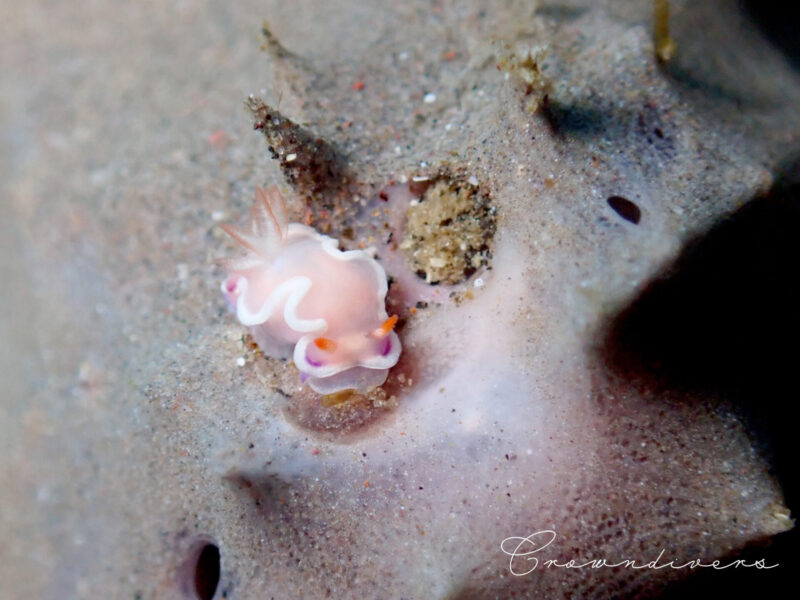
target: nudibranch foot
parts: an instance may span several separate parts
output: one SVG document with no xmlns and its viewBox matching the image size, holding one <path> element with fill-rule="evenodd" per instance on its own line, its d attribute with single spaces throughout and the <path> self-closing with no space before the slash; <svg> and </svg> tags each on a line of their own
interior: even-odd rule
<svg viewBox="0 0 800 600">
<path fill-rule="evenodd" d="M 326 395 L 330 395 L 342 390 L 354 390 L 364 393 L 370 389 L 382 385 L 386 380 L 389 369 L 374 369 L 362 367 L 354 367 L 327 377 L 315 378 L 309 378 L 308 382 L 312 389 L 321 394 Z"/>
<path fill-rule="evenodd" d="M 402 345 L 394 329 L 399 317 L 386 314 L 385 299 L 388 287 L 385 271 L 369 254 L 361 250 L 341 251 L 335 239 L 320 234 L 310 227 L 289 221 L 284 199 L 276 187 L 268 190 L 257 189 L 248 225 L 244 230 L 227 224 L 223 229 L 246 251 L 242 257 L 224 262 L 229 274 L 221 286 L 224 296 L 242 324 L 249 327 L 255 341 L 267 356 L 285 358 L 292 356 L 297 367 L 312 389 L 321 394 L 331 394 L 348 388 L 363 393 L 384 383 L 390 368 L 398 362 Z"/>
</svg>

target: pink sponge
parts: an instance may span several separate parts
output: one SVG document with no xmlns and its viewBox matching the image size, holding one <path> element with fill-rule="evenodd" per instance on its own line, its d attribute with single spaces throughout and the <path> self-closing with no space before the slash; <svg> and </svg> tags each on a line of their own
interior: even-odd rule
<svg viewBox="0 0 800 600">
<path fill-rule="evenodd" d="M 315 391 L 327 395 L 347 388 L 364 392 L 385 382 L 389 369 L 397 363 L 401 350 L 399 338 L 393 329 L 398 317 L 388 317 L 385 308 L 385 297 L 388 287 L 384 269 L 370 256 L 362 250 L 340 251 L 337 240 L 317 233 L 312 227 L 289 222 L 283 197 L 277 189 L 263 190 L 257 187 L 247 232 L 226 224 L 223 229 L 247 251 L 245 256 L 224 262 L 229 274 L 222 284 L 222 291 L 241 323 L 249 327 L 257 344 L 269 356 L 285 358 L 291 356 L 304 378 Z"/>
</svg>

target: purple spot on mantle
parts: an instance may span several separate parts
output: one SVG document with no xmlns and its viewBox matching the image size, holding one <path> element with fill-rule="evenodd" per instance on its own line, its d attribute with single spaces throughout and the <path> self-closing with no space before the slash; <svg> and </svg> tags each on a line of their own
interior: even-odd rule
<svg viewBox="0 0 800 600">
<path fill-rule="evenodd" d="M 384 343 L 384 347 L 381 353 L 382 356 L 385 356 L 389 354 L 391 350 L 391 341 L 387 336 Z"/>
<path fill-rule="evenodd" d="M 306 355 L 306 359 L 309 364 L 314 367 L 318 367 L 322 365 L 322 362 L 313 360 L 307 353 Z"/>
</svg>

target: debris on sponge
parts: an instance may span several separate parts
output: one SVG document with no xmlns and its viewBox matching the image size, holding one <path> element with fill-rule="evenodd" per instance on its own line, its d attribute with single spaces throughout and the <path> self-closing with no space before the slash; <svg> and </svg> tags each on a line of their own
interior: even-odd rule
<svg viewBox="0 0 800 600">
<path fill-rule="evenodd" d="M 496 229 L 496 211 L 489 197 L 468 181 L 439 178 L 425 190 L 419 202 L 413 202 L 408 210 L 405 235 L 399 247 L 405 254 L 407 265 L 428 283 L 457 284 L 467 279 L 490 260 L 492 240 Z"/>
<path fill-rule="evenodd" d="M 308 205 L 322 198 L 328 198 L 329 203 L 338 196 L 344 195 L 351 180 L 347 173 L 344 159 L 330 143 L 289 119 L 257 97 L 251 95 L 246 102 L 246 106 L 253 115 L 255 128 L 264 134 L 272 157 L 277 160 L 285 178 L 297 194 L 303 198 Z"/>
<path fill-rule="evenodd" d="M 654 0 L 654 27 L 653 31 L 655 51 L 658 61 L 663 63 L 668 61 L 674 56 L 676 49 L 676 43 L 673 38 L 669 36 L 669 4 L 668 0 Z"/>
<path fill-rule="evenodd" d="M 543 72 L 542 64 L 547 55 L 546 47 L 540 46 L 529 49 L 520 55 L 510 51 L 507 45 L 506 49 L 509 53 L 499 59 L 497 66 L 498 70 L 505 72 L 508 78 L 512 79 L 521 90 L 525 97 L 525 109 L 531 113 L 536 113 L 546 102 L 552 86 L 550 81 Z"/>
</svg>

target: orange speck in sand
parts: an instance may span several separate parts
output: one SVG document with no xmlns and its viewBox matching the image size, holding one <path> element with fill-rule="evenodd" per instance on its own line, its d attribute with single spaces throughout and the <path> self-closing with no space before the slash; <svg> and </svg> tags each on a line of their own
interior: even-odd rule
<svg viewBox="0 0 800 600">
<path fill-rule="evenodd" d="M 366 84 L 362 81 L 360 80 L 353 83 L 352 88 L 355 91 L 360 91 L 364 89 Z"/>
<path fill-rule="evenodd" d="M 208 136 L 208 141 L 211 146 L 217 149 L 223 149 L 227 146 L 228 142 L 226 135 L 222 129 L 218 129 Z"/>
</svg>

